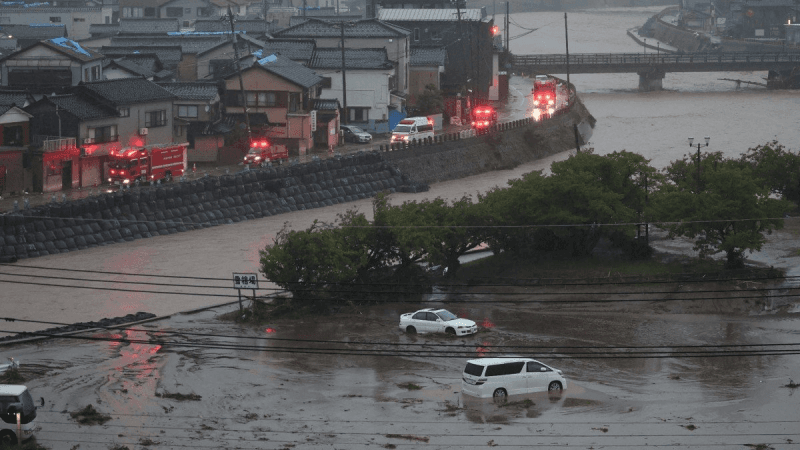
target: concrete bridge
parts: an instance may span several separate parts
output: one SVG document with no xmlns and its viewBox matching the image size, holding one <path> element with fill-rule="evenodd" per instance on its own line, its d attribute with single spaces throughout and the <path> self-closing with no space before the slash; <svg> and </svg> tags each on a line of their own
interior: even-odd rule
<svg viewBox="0 0 800 450">
<path fill-rule="evenodd" d="M 661 90 L 664 75 L 669 72 L 712 72 L 790 70 L 800 65 L 800 53 L 691 53 L 681 54 L 651 53 L 585 54 L 569 54 L 569 74 L 602 73 L 639 73 L 639 89 L 643 91 Z M 547 74 L 567 74 L 567 57 L 562 54 L 541 54 L 539 55 L 512 55 L 511 64 L 512 71 Z"/>
</svg>

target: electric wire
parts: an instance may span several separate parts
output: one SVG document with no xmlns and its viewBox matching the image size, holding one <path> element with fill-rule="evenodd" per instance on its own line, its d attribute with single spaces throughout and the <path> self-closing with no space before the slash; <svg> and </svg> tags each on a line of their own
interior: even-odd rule
<svg viewBox="0 0 800 450">
<path fill-rule="evenodd" d="M 652 302 L 699 301 L 719 301 L 724 299 L 713 297 L 687 297 L 689 298 L 657 299 L 636 298 L 632 299 L 571 299 L 551 300 L 523 299 L 507 299 L 496 300 L 491 303 L 532 304 L 596 304 Z M 192 292 L 159 291 L 153 290 L 120 288 L 99 286 L 81 286 L 51 283 L 45 283 L 34 281 L 0 280 L 0 283 L 4 283 L 66 288 L 154 294 L 191 296 L 198 297 L 239 298 L 238 294 L 221 294 Z M 449 295 L 478 295 L 501 296 L 511 296 L 530 295 L 527 293 L 501 292 L 448 292 Z M 329 293 L 354 294 L 374 294 L 383 295 L 402 292 L 398 291 L 356 291 L 344 289 L 325 289 Z M 736 300 L 765 299 L 771 299 L 791 297 L 796 297 L 797 294 L 788 293 L 784 294 L 757 295 L 751 296 L 735 296 Z M 446 299 L 447 304 L 487 304 L 485 299 L 456 299 Z M 370 303 L 399 303 L 396 299 L 370 299 Z M 295 293 L 315 292 L 314 288 L 294 289 Z M 281 291 L 285 289 L 273 288 L 260 288 L 256 290 L 269 289 L 275 291 Z M 404 303 L 419 303 L 419 301 L 408 301 Z M 125 282 L 116 282 L 121 285 Z M 566 295 L 569 293 L 563 293 L 559 295 Z"/>
<path fill-rule="evenodd" d="M 334 340 L 286 338 L 259 336 L 249 336 L 209 333 L 198 333 L 178 331 L 120 327 L 108 327 L 70 324 L 58 322 L 0 317 L 0 319 L 9 322 L 19 322 L 69 326 L 85 326 L 89 329 L 99 328 L 109 330 L 145 333 L 157 333 L 161 335 L 215 337 L 213 338 L 250 339 L 268 341 L 280 341 L 308 343 L 359 345 L 407 346 L 414 347 L 418 346 L 457 347 L 462 348 L 469 344 L 445 343 L 409 343 L 370 341 Z M 742 344 L 666 344 L 655 346 L 627 346 L 617 345 L 595 346 L 568 346 L 560 345 L 556 346 L 528 345 L 489 345 L 494 349 L 516 349 L 529 350 L 533 349 L 606 350 L 617 350 L 664 349 L 687 348 L 736 348 L 800 346 L 800 342 L 796 343 Z"/>
<path fill-rule="evenodd" d="M 397 357 L 446 358 L 473 358 L 480 355 L 495 354 L 489 351 L 491 346 L 486 347 L 475 345 L 476 349 L 459 351 L 423 350 L 399 350 L 336 348 L 324 348 L 273 346 L 262 346 L 238 344 L 187 342 L 170 341 L 155 339 L 143 339 L 115 337 L 69 335 L 41 332 L 26 332 L 25 335 L 50 337 L 60 339 L 70 339 L 88 341 L 151 345 L 163 348 L 185 348 L 221 350 L 232 350 L 277 353 L 362 356 Z M 800 348 L 794 349 L 698 351 L 679 351 L 635 352 L 614 353 L 608 352 L 565 352 L 533 354 L 529 357 L 545 359 L 650 359 L 683 358 L 736 357 L 800 355 Z M 11 333 L 6 330 L 0 330 L 0 333 Z M 485 347 L 485 351 L 478 350 Z"/>
<path fill-rule="evenodd" d="M 533 278 L 529 279 L 523 278 L 509 278 L 515 281 L 528 281 L 537 282 L 546 281 L 548 285 L 569 285 L 574 286 L 636 284 L 685 283 L 705 283 L 711 281 L 748 281 L 779 280 L 783 279 L 792 280 L 800 277 L 790 275 L 768 276 L 751 276 L 742 278 L 738 277 L 719 279 L 704 279 L 708 276 L 715 276 L 715 273 L 676 273 L 667 275 L 678 278 L 674 280 L 649 280 L 627 281 L 577 282 L 587 278 Z M 148 273 L 142 274 L 111 271 L 37 266 L 18 264 L 0 263 L 0 266 L 5 266 L 10 268 L 37 269 L 52 271 L 63 271 L 81 273 L 92 273 L 119 276 L 144 277 L 179 279 L 190 279 L 210 281 L 221 281 L 230 282 L 232 278 L 212 277 L 202 277 L 179 275 L 168 275 Z M 519 287 L 519 284 L 510 284 L 480 283 L 480 286 L 502 287 L 507 286 Z M 396 285 L 396 283 L 369 283 L 367 284 L 384 286 L 389 285 Z M 455 284 L 449 283 L 447 287 L 456 286 L 461 287 L 474 285 L 468 284 Z M 328 284 L 327 280 L 319 283 Z M 495 277 L 494 279 L 505 279 Z"/>
</svg>

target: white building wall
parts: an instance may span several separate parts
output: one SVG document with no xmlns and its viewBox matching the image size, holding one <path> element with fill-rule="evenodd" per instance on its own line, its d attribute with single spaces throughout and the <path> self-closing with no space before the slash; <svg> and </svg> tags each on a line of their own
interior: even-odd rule
<svg viewBox="0 0 800 450">
<path fill-rule="evenodd" d="M 111 23 L 112 11 L 111 6 L 101 7 L 57 8 L 4 8 L 0 10 L 0 23 L 15 23 L 40 24 L 57 23 L 64 24 L 69 38 L 73 40 L 85 39 L 90 37 L 89 26 L 93 24 Z"/>
<path fill-rule="evenodd" d="M 370 107 L 367 120 L 388 120 L 389 92 L 388 85 L 390 76 L 394 73 L 393 70 L 382 71 L 348 70 L 346 74 L 347 94 L 347 108 L 362 107 Z M 320 77 L 331 77 L 331 88 L 323 88 L 319 98 L 329 99 L 336 98 L 344 106 L 341 71 L 314 69 Z"/>
</svg>

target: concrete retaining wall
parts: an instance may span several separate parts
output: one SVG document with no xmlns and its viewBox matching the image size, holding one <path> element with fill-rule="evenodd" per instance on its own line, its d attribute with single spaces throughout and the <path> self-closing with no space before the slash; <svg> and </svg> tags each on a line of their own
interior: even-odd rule
<svg viewBox="0 0 800 450">
<path fill-rule="evenodd" d="M 595 123 L 595 119 L 578 99 L 573 105 L 569 113 L 541 122 L 536 122 L 527 119 L 501 125 L 505 129 L 467 139 L 461 139 L 456 136 L 442 142 L 431 145 L 413 146 L 399 150 L 383 151 L 384 157 L 404 173 L 409 175 L 416 181 L 427 184 L 464 177 L 495 170 L 506 170 L 527 162 L 567 150 L 575 148 L 574 124 L 578 126 L 582 146 L 588 140 Z"/>
</svg>

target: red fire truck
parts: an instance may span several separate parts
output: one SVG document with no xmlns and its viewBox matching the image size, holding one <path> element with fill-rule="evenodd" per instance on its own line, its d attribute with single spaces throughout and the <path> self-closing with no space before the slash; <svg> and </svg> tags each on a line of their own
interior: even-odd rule
<svg viewBox="0 0 800 450">
<path fill-rule="evenodd" d="M 183 176 L 187 166 L 187 149 L 188 143 L 168 144 L 150 145 L 141 147 L 129 147 L 111 152 L 109 166 L 109 183 L 125 185 L 137 184 L 147 181 L 151 183 L 161 180 L 169 181 L 174 177 Z"/>
<path fill-rule="evenodd" d="M 248 165 L 252 164 L 264 166 L 267 162 L 276 161 L 281 162 L 288 159 L 288 149 L 283 145 L 274 145 L 265 139 L 260 139 L 251 142 L 249 151 L 244 157 L 244 164 Z"/>
<path fill-rule="evenodd" d="M 482 134 L 488 132 L 491 128 L 497 124 L 497 113 L 494 108 L 487 106 L 479 106 L 472 110 L 472 116 L 471 125 L 473 129 L 475 129 L 477 134 Z"/>
<path fill-rule="evenodd" d="M 534 85 L 532 90 L 533 102 L 534 108 L 539 110 L 540 114 L 548 116 L 554 112 L 556 105 L 557 79 L 546 75 L 537 75 L 534 80 Z"/>
</svg>

